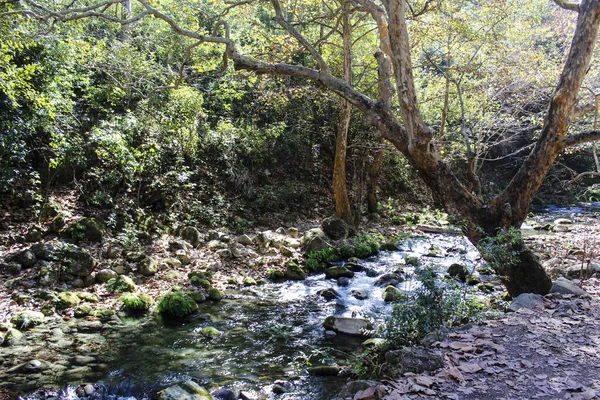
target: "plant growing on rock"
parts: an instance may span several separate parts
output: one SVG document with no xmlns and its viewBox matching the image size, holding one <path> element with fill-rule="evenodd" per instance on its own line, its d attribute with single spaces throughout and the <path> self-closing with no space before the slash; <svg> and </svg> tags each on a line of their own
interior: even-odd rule
<svg viewBox="0 0 600 400">
<path fill-rule="evenodd" d="M 198 310 L 198 307 L 195 301 L 188 295 L 182 292 L 180 288 L 173 288 L 158 300 L 157 310 L 158 312 L 165 317 L 178 319 L 186 317 Z"/>
<path fill-rule="evenodd" d="M 120 296 L 118 300 L 122 304 L 122 308 L 125 312 L 133 314 L 143 313 L 147 312 L 154 303 L 154 299 L 150 296 L 146 294 L 142 293 L 125 293 Z"/>
</svg>

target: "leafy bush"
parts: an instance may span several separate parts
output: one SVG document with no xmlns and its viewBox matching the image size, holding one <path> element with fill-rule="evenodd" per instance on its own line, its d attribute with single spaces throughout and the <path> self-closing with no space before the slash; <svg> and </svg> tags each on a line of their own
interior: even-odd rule
<svg viewBox="0 0 600 400">
<path fill-rule="evenodd" d="M 386 339 L 389 348 L 396 349 L 405 346 L 418 344 L 428 333 L 436 331 L 445 326 L 456 326 L 476 319 L 480 316 L 483 306 L 457 284 L 451 281 L 439 282 L 434 271 L 430 268 L 425 268 L 416 273 L 420 284 L 418 289 L 406 298 L 400 300 L 395 306 L 390 317 L 386 320 L 381 335 Z"/>
<path fill-rule="evenodd" d="M 523 248 L 523 240 L 519 229 L 512 227 L 508 229 L 500 229 L 495 236 L 485 236 L 478 242 L 477 247 L 485 259 L 498 275 L 504 275 L 503 270 L 508 266 L 518 262 L 518 257 L 520 252 Z"/>
<path fill-rule="evenodd" d="M 184 293 L 178 288 L 174 288 L 160 298 L 157 307 L 159 313 L 166 317 L 175 318 L 182 318 L 191 314 L 197 310 L 198 306 L 190 296 Z"/>
<path fill-rule="evenodd" d="M 151 296 L 141 293 L 125 293 L 119 297 L 119 301 L 122 305 L 123 310 L 129 313 L 135 314 L 136 313 L 144 313 L 148 311 L 150 307 L 154 304 L 154 300 Z"/>
</svg>

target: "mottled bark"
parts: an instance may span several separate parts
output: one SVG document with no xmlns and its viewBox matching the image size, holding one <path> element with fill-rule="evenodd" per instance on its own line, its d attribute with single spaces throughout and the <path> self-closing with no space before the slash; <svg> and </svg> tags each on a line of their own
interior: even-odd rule
<svg viewBox="0 0 600 400">
<path fill-rule="evenodd" d="M 377 194 L 378 182 L 381 172 L 384 155 L 384 149 L 382 145 L 377 151 L 375 155 L 374 161 L 369 170 L 367 180 L 367 209 L 370 214 L 377 213 L 378 211 L 378 199 Z"/>
</svg>

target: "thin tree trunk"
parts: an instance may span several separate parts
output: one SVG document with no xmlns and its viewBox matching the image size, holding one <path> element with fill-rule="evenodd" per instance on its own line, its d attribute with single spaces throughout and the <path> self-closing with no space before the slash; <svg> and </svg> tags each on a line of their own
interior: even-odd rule
<svg viewBox="0 0 600 400">
<path fill-rule="evenodd" d="M 368 173 L 367 186 L 367 209 L 369 214 L 373 214 L 378 212 L 378 200 L 377 193 L 378 181 L 380 176 L 384 153 L 384 149 L 382 141 L 380 141 L 381 147 L 377 150 L 374 161 L 370 168 Z"/>
<path fill-rule="evenodd" d="M 347 189 L 346 172 L 347 137 L 351 118 L 352 106 L 349 101 L 344 100 L 342 106 L 336 139 L 335 159 L 333 177 L 333 188 L 337 215 L 349 224 L 353 224 L 353 219 Z M 344 56 L 344 78 L 348 84 L 352 85 L 351 40 L 351 29 L 349 11 L 349 3 L 345 1 L 343 9 L 344 15 L 342 20 L 343 30 Z"/>
</svg>

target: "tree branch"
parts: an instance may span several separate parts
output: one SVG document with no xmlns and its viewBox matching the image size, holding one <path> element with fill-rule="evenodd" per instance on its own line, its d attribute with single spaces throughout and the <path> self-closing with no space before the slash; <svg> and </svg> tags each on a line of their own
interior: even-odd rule
<svg viewBox="0 0 600 400">
<path fill-rule="evenodd" d="M 600 131 L 596 130 L 586 132 L 582 133 L 565 137 L 561 143 L 562 150 L 563 149 L 581 144 L 593 142 L 600 140 Z"/>
<path fill-rule="evenodd" d="M 281 8 L 281 6 L 278 0 L 271 0 L 271 2 L 275 11 L 276 15 L 274 19 L 295 38 L 299 41 L 302 45 L 313 57 L 316 61 L 320 69 L 324 71 L 330 71 L 328 66 L 318 51 L 310 44 L 306 38 L 289 23 L 284 17 Z"/>
<path fill-rule="evenodd" d="M 565 0 L 553 0 L 558 6 L 562 8 L 567 10 L 579 12 L 580 10 L 580 4 L 576 2 L 573 2 Z"/>
</svg>

